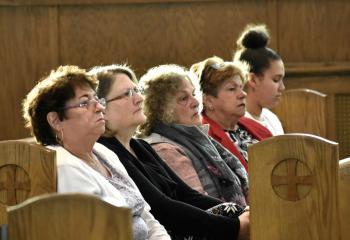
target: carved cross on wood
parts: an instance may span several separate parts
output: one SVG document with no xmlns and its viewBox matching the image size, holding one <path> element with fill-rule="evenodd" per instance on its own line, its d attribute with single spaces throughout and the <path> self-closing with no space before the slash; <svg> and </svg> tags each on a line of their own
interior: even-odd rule
<svg viewBox="0 0 350 240">
<path fill-rule="evenodd" d="M 307 185 L 310 187 L 308 193 L 311 189 L 313 181 L 313 178 L 309 169 L 306 164 L 296 159 L 286 159 L 278 164 L 273 170 L 271 178 L 271 182 L 272 186 L 277 194 L 284 199 L 291 201 L 297 201 L 308 195 L 300 196 L 298 189 L 299 186 L 303 185 Z M 299 164 L 302 164 L 304 169 L 307 169 L 309 175 L 299 176 L 297 170 Z M 281 176 L 280 174 L 276 175 L 276 169 L 283 167 L 281 166 L 286 167 L 287 171 L 286 176 Z M 281 194 L 281 192 L 276 190 L 277 187 L 281 187 L 281 185 L 287 188 L 286 194 Z"/>
<path fill-rule="evenodd" d="M 0 191 L 7 191 L 6 198 L 5 200 L 2 193 L 1 195 L 0 200 L 3 204 L 9 205 L 14 205 L 20 202 L 22 202 L 17 199 L 17 193 L 18 191 L 22 191 L 27 196 L 31 190 L 30 179 L 28 175 L 24 169 L 19 166 L 11 164 L 7 165 L 4 165 L 4 166 L 0 168 Z"/>
</svg>

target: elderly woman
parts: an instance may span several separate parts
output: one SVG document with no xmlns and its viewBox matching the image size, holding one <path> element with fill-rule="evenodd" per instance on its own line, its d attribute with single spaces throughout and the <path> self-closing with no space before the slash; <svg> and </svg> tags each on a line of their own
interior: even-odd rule
<svg viewBox="0 0 350 240">
<path fill-rule="evenodd" d="M 63 66 L 54 71 L 35 86 L 27 96 L 23 103 L 23 110 L 26 124 L 38 142 L 52 149 L 56 150 L 58 178 L 58 192 L 78 192 L 98 195 L 114 205 L 131 207 L 133 216 L 133 238 L 143 240 L 148 239 L 171 239 L 164 228 L 150 213 L 150 208 L 120 162 L 115 154 L 102 145 L 95 142 L 105 130 L 104 112 L 106 101 L 96 96 L 95 89 L 98 81 L 93 77 L 87 75 L 85 71 L 75 66 Z"/>
<path fill-rule="evenodd" d="M 239 216 L 226 216 L 211 214 L 218 212 L 215 210 L 205 211 L 211 208 L 217 209 L 217 205 L 222 206 L 222 201 L 199 193 L 188 186 L 177 176 L 144 140 L 132 138 L 138 126 L 144 123 L 146 119 L 142 109 L 143 98 L 140 94 L 141 90 L 137 86 L 137 81 L 135 75 L 129 67 L 118 65 L 94 68 L 91 72 L 97 75 L 99 81 L 98 96 L 107 99 L 106 116 L 106 132 L 104 137 L 100 138 L 99 142 L 105 145 L 116 153 L 132 178 L 151 207 L 154 215 L 170 232 L 174 240 L 186 236 L 193 236 L 197 239 L 248 239 L 249 233 L 249 212 L 245 212 Z M 232 213 L 237 211 L 238 206 L 232 205 L 225 210 Z"/>
<path fill-rule="evenodd" d="M 246 116 L 257 121 L 270 130 L 273 135 L 285 134 L 281 123 L 277 116 L 268 109 L 276 106 L 282 95 L 285 88 L 283 81 L 285 73 L 283 61 L 279 55 L 273 50 L 267 47 L 269 40 L 269 34 L 265 25 L 248 25 L 242 33 L 237 41 L 238 49 L 234 56 L 235 60 L 243 61 L 251 65 L 249 77 L 247 84 L 247 107 Z"/>
<path fill-rule="evenodd" d="M 206 126 L 201 126 L 201 120 L 199 114 L 199 103 L 195 96 L 195 76 L 191 77 L 190 73 L 181 67 L 174 65 L 164 65 L 149 70 L 141 79 L 141 84 L 145 85 L 145 96 L 144 111 L 148 121 L 139 128 L 146 141 L 149 142 L 159 155 L 186 181 L 187 172 L 191 167 L 195 169 L 205 192 L 214 197 L 222 199 L 226 201 L 232 201 L 242 205 L 246 205 L 245 198 L 247 195 L 247 177 L 246 172 L 240 162 L 235 157 L 216 141 L 207 135 L 207 131 Z M 190 186 L 192 182 L 187 182 Z"/>
<path fill-rule="evenodd" d="M 243 64 L 238 64 L 231 62 L 224 62 L 221 58 L 213 57 L 205 60 L 192 66 L 191 70 L 197 75 L 200 80 L 200 85 L 203 96 L 203 101 L 202 122 L 210 125 L 209 134 L 226 148 L 239 159 L 243 166 L 248 170 L 248 157 L 247 150 L 248 146 L 272 135 L 269 130 L 254 120 L 244 117 L 246 104 L 245 105 L 246 93 L 242 90 L 246 81 L 246 76 Z"/>
</svg>

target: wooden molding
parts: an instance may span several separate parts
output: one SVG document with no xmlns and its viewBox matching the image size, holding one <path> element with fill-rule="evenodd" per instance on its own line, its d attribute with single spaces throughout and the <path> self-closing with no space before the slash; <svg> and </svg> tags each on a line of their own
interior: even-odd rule
<svg viewBox="0 0 350 240">
<path fill-rule="evenodd" d="M 53 5 L 57 6 L 62 5 L 95 5 L 114 4 L 112 5 L 121 4 L 139 4 L 160 3 L 175 3 L 198 2 L 227 2 L 231 0 L 99 0 L 101 1 L 93 0 L 28 0 L 0 0 L 0 6 L 42 6 Z"/>
<path fill-rule="evenodd" d="M 290 77 L 293 76 L 303 76 L 301 77 L 310 76 L 318 76 L 335 75 L 339 76 L 340 75 L 349 75 L 350 73 L 350 62 L 321 62 L 311 63 L 303 62 L 301 63 L 286 63 L 286 76 Z"/>
</svg>

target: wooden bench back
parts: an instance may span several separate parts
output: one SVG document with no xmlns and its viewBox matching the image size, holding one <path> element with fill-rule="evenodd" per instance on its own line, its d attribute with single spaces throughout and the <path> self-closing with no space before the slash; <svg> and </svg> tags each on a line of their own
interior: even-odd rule
<svg viewBox="0 0 350 240">
<path fill-rule="evenodd" d="M 294 240 L 300 239 L 307 240 L 336 240 L 340 239 L 338 203 L 338 144 L 316 136 L 304 134 L 287 134 L 273 137 L 252 145 L 248 149 L 250 174 L 249 178 L 250 188 L 250 204 L 251 212 L 250 219 L 252 240 L 269 240 L 273 239 Z"/>
<path fill-rule="evenodd" d="M 284 92 L 280 102 L 273 110 L 279 118 L 281 122 L 284 129 L 285 133 L 306 133 L 315 135 L 327 138 L 327 133 L 326 110 L 327 102 L 326 95 L 316 91 L 308 89 L 291 89 Z"/>
<path fill-rule="evenodd" d="M 48 194 L 35 197 L 27 200 L 19 205 L 8 207 L 9 220 L 8 231 L 9 239 L 24 240 L 132 240 L 132 220 L 131 209 L 125 208 L 117 207 L 106 202 L 94 195 L 78 194 Z"/>
</svg>

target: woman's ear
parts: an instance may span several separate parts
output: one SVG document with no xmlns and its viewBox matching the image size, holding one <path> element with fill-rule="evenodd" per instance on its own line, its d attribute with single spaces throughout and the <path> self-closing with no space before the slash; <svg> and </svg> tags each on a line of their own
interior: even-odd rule
<svg viewBox="0 0 350 240">
<path fill-rule="evenodd" d="M 248 82 L 246 83 L 248 86 L 250 88 L 254 90 L 257 86 L 258 84 L 259 86 L 259 81 L 260 81 L 258 76 L 254 73 L 249 73 L 248 76 Z"/>
<path fill-rule="evenodd" d="M 213 96 L 209 95 L 203 93 L 203 97 L 202 95 L 203 101 L 203 105 L 205 109 L 210 111 L 214 110 L 213 101 Z"/>
<path fill-rule="evenodd" d="M 60 131 L 61 129 L 61 122 L 60 120 L 57 112 L 49 112 L 47 115 L 47 120 L 52 129 L 54 129 L 56 131 Z"/>
</svg>

